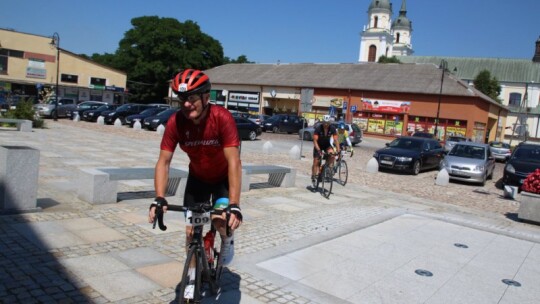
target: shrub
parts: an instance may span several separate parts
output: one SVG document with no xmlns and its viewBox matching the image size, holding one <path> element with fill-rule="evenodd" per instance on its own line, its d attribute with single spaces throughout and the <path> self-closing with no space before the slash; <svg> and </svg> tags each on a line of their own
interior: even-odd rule
<svg viewBox="0 0 540 304">
<path fill-rule="evenodd" d="M 536 170 L 528 175 L 523 184 L 521 190 L 527 192 L 538 194 L 540 194 L 540 169 L 536 169 Z"/>
<path fill-rule="evenodd" d="M 33 107 L 33 103 L 29 100 L 25 100 L 27 101 L 22 101 L 18 103 L 15 109 L 7 111 L 6 116 L 8 118 L 22 119 L 31 120 L 34 128 L 44 128 L 45 126 L 43 119 L 36 115 L 36 113 Z"/>
</svg>

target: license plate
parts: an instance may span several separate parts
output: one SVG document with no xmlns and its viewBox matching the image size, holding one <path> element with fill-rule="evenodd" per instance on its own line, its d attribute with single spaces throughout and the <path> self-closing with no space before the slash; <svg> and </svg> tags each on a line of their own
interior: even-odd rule
<svg viewBox="0 0 540 304">
<path fill-rule="evenodd" d="M 380 163 L 382 164 L 391 165 L 394 163 L 391 161 L 385 160 L 381 160 Z"/>
<path fill-rule="evenodd" d="M 452 173 L 457 176 L 469 177 L 468 176 L 468 175 L 462 172 L 456 170 L 452 170 Z"/>
</svg>

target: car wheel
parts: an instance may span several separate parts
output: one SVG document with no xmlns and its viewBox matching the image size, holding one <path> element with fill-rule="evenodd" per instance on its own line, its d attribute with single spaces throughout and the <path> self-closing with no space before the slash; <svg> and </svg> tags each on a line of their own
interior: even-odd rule
<svg viewBox="0 0 540 304">
<path fill-rule="evenodd" d="M 257 135 L 255 131 L 250 131 L 249 135 L 249 139 L 252 141 L 254 141 L 256 139 Z"/>
<path fill-rule="evenodd" d="M 276 125 L 275 128 L 274 126 L 272 130 L 273 132 L 274 133 L 278 133 L 279 131 L 279 129 Z"/>
<path fill-rule="evenodd" d="M 481 182 L 481 186 L 485 186 L 486 185 L 487 177 L 487 173 L 486 173 L 483 178 Z"/>
<path fill-rule="evenodd" d="M 413 175 L 418 175 L 420 171 L 420 161 L 418 160 L 416 160 L 413 165 L 412 172 Z"/>
<path fill-rule="evenodd" d="M 308 132 L 304 132 L 303 135 L 303 140 L 309 141 L 310 139 L 311 141 L 311 134 Z"/>
</svg>

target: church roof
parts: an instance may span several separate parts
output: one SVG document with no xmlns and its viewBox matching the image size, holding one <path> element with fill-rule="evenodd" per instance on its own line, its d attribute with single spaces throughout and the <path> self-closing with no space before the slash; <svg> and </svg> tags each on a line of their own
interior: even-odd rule
<svg viewBox="0 0 540 304">
<path fill-rule="evenodd" d="M 383 64 L 373 63 L 321 64 L 305 63 L 307 64 L 229 64 L 216 67 L 205 71 L 213 84 L 231 85 L 278 86 L 300 88 L 329 88 L 389 92 L 398 92 L 418 94 L 439 94 L 441 83 L 441 70 L 434 64 Z M 478 97 L 495 104 L 500 105 L 480 92 L 446 72 L 442 94 L 446 95 Z"/>
<path fill-rule="evenodd" d="M 420 56 L 398 56 L 398 59 L 403 63 L 434 64 L 439 65 L 444 58 L 448 63 L 448 69 L 459 78 L 467 80 L 474 80 L 479 73 L 483 70 L 488 70 L 492 76 L 496 77 L 499 82 L 508 82 L 525 83 L 533 81 L 536 83 L 540 83 L 540 63 L 536 63 L 530 60 L 524 59 L 488 58 L 456 57 Z"/>
<path fill-rule="evenodd" d="M 368 10 L 370 11 L 374 9 L 382 9 L 389 10 L 391 13 L 392 9 L 392 5 L 389 0 L 372 0 Z"/>
<path fill-rule="evenodd" d="M 406 0 L 403 0 L 399 15 L 393 22 L 392 27 L 395 29 L 403 29 L 407 30 L 412 31 L 412 23 L 408 18 L 406 15 L 407 10 L 406 9 Z"/>
</svg>

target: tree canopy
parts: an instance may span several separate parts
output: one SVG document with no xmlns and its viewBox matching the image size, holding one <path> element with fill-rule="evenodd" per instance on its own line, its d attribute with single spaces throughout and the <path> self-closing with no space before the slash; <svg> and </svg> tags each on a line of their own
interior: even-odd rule
<svg viewBox="0 0 540 304">
<path fill-rule="evenodd" d="M 501 91 L 501 87 L 496 77 L 492 77 L 490 72 L 487 70 L 482 70 L 476 77 L 474 80 L 474 87 L 491 98 L 501 104 L 499 97 Z"/>
<path fill-rule="evenodd" d="M 114 54 L 92 54 L 91 59 L 99 63 L 127 72 L 128 88 L 131 95 L 130 99 L 139 102 L 158 102 L 168 95 L 168 82 L 180 69 L 193 68 L 204 70 L 227 63 L 248 63 L 247 57 L 243 55 L 238 57 L 237 62 L 224 56 L 222 45 L 219 41 L 202 32 L 199 26 L 194 21 L 188 20 L 183 23 L 173 18 L 162 18 L 155 16 L 144 16 L 131 19 L 132 28 L 127 31 L 119 43 L 119 47 Z"/>
</svg>

